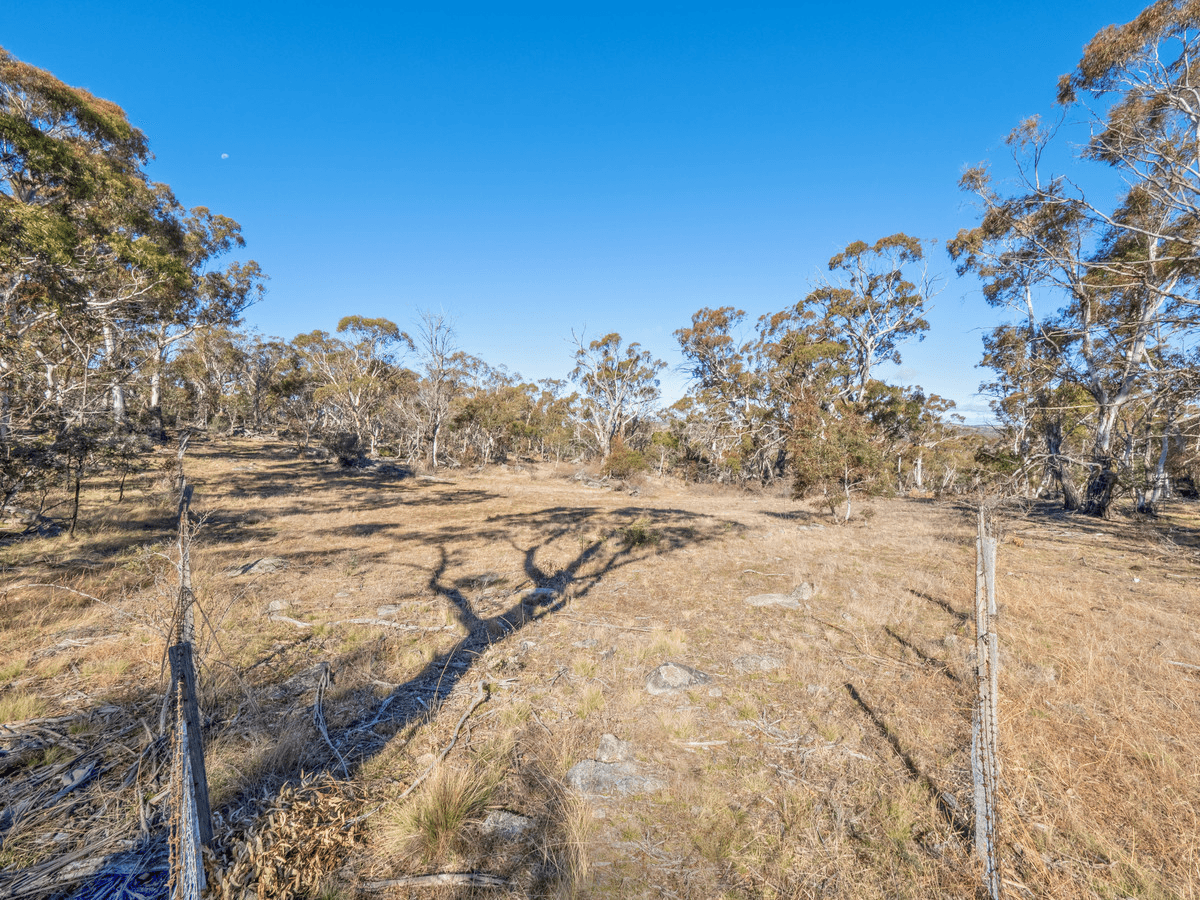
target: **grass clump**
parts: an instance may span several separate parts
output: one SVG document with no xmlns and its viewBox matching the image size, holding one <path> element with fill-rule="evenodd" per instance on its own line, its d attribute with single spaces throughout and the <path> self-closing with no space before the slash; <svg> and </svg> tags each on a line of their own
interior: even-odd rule
<svg viewBox="0 0 1200 900">
<path fill-rule="evenodd" d="M 446 860 L 451 853 L 462 854 L 467 850 L 467 826 L 483 817 L 500 782 L 502 776 L 497 770 L 479 766 L 459 770 L 443 765 L 435 770 L 421 789 L 406 805 L 396 811 L 383 825 L 382 842 L 399 855 L 430 864 Z"/>
<path fill-rule="evenodd" d="M 39 717 L 46 711 L 46 703 L 41 697 L 27 692 L 17 692 L 0 697 L 0 723 L 12 723 Z"/>
<path fill-rule="evenodd" d="M 645 519 L 638 519 L 620 530 L 621 541 L 629 547 L 648 546 L 657 545 L 661 539 L 661 535 L 651 527 Z"/>
</svg>

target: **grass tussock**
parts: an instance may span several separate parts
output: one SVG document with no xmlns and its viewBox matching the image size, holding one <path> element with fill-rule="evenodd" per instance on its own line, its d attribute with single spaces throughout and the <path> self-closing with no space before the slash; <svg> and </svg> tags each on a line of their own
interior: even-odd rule
<svg viewBox="0 0 1200 900">
<path fill-rule="evenodd" d="M 418 862 L 422 865 L 439 867 L 467 854 L 471 837 L 468 827 L 483 818 L 499 784 L 500 776 L 496 770 L 483 766 L 458 768 L 448 765 L 439 765 L 415 794 L 387 813 L 376 836 L 377 847 L 392 855 Z"/>
</svg>

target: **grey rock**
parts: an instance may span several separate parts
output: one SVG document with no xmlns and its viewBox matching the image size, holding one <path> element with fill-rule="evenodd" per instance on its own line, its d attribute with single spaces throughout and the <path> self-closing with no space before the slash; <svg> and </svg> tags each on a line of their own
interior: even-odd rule
<svg viewBox="0 0 1200 900">
<path fill-rule="evenodd" d="M 806 601 L 812 599 L 815 595 L 815 588 L 811 583 L 805 582 L 801 582 L 795 587 L 791 593 L 792 597 L 800 601 Z"/>
<path fill-rule="evenodd" d="M 290 609 L 292 605 L 290 601 L 285 599 L 271 600 L 267 607 L 268 612 L 281 612 Z"/>
<path fill-rule="evenodd" d="M 696 669 L 682 664 L 671 662 L 666 662 L 652 670 L 647 677 L 645 683 L 646 690 L 653 695 L 658 695 L 674 693 L 692 686 L 708 684 L 711 680 L 710 676 Z"/>
<path fill-rule="evenodd" d="M 632 748 L 630 743 L 619 739 L 614 734 L 606 733 L 601 736 L 596 761 L 604 763 L 616 763 L 628 761 L 632 758 Z"/>
<path fill-rule="evenodd" d="M 733 662 L 735 669 L 742 673 L 771 671 L 778 668 L 782 665 L 782 660 L 776 657 L 768 655 L 748 654 L 736 658 Z"/>
<path fill-rule="evenodd" d="M 387 604 L 377 608 L 377 616 L 381 618 L 389 618 L 398 615 L 402 608 L 400 605 L 394 604 Z"/>
<path fill-rule="evenodd" d="M 581 649 L 593 649 L 599 645 L 599 641 L 595 639 L 587 639 L 585 640 L 577 641 L 572 643 L 573 647 Z"/>
<path fill-rule="evenodd" d="M 521 839 L 536 823 L 533 819 L 503 810 L 492 810 L 486 817 L 480 825 L 480 830 L 483 834 L 503 840 L 512 841 Z"/>
<path fill-rule="evenodd" d="M 760 594 L 746 598 L 744 602 L 747 606 L 756 607 L 777 607 L 796 610 L 801 607 L 800 601 L 791 595 L 783 594 Z"/>
<path fill-rule="evenodd" d="M 592 795 L 626 795 L 659 790 L 666 786 L 662 780 L 639 773 L 636 767 L 630 762 L 606 763 L 595 760 L 585 760 L 574 765 L 567 773 L 566 779 L 569 786 L 583 794 Z"/>
<path fill-rule="evenodd" d="M 261 558 L 234 568 L 227 573 L 227 577 L 234 577 L 265 574 L 285 570 L 290 565 L 286 560 L 276 557 Z"/>
<path fill-rule="evenodd" d="M 723 692 L 721 688 L 714 686 L 709 688 L 708 692 L 708 696 L 714 698 L 719 698 L 723 696 Z"/>
<path fill-rule="evenodd" d="M 530 590 L 523 594 L 520 602 L 525 605 L 544 605 L 549 603 L 555 599 L 558 593 L 555 589 L 542 587 Z"/>
</svg>

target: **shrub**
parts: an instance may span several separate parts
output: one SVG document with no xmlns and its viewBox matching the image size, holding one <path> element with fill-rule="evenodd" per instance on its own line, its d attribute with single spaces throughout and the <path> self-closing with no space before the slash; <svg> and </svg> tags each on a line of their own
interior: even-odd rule
<svg viewBox="0 0 1200 900">
<path fill-rule="evenodd" d="M 648 466 L 646 459 L 641 452 L 628 448 L 618 440 L 613 446 L 602 467 L 603 473 L 615 478 L 624 479 L 647 470 Z"/>
</svg>

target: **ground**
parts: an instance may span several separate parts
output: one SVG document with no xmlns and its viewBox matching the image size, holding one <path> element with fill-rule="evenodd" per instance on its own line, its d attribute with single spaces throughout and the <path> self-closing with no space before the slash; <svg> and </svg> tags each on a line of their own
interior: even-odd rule
<svg viewBox="0 0 1200 900">
<path fill-rule="evenodd" d="M 977 891 L 969 765 L 973 680 L 974 512 L 971 502 L 880 499 L 845 527 L 781 492 L 745 492 L 648 477 L 616 487 L 581 477 L 577 466 L 534 463 L 421 476 L 388 467 L 339 471 L 276 440 L 193 439 L 184 460 L 199 522 L 192 549 L 207 770 L 217 839 L 208 867 L 213 896 L 440 897 L 966 897 Z M 1179 502 L 1153 521 L 1122 513 L 1107 523 L 1029 505 L 999 514 L 1001 854 L 1006 893 L 1027 897 L 1200 897 L 1200 626 L 1197 615 L 1200 530 L 1195 505 Z M 163 707 L 165 650 L 178 595 L 172 452 L 130 481 L 119 505 L 116 482 L 93 481 L 76 535 L 5 540 L 0 550 L 0 765 L 0 899 L 118 884 L 151 894 L 162 881 L 112 873 L 161 865 L 168 810 Z M 571 766 L 597 757 L 603 734 L 629 743 L 628 767 L 652 789 L 630 794 L 582 794 L 570 785 Z M 671 695 L 646 692 L 647 674 L 668 660 L 698 669 L 711 680 Z M 746 606 L 750 595 L 791 592 L 805 583 L 814 590 L 797 608 Z M 236 574 L 257 559 L 283 559 L 276 571 Z"/>
</svg>

